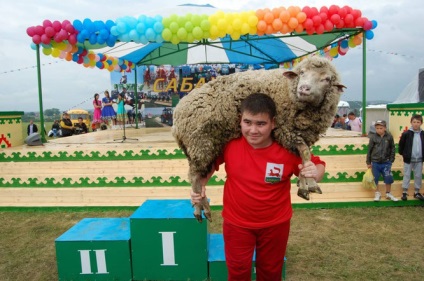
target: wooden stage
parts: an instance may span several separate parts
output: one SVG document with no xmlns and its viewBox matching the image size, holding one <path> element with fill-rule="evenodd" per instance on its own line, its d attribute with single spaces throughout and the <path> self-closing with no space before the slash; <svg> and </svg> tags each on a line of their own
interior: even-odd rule
<svg viewBox="0 0 424 281">
<path fill-rule="evenodd" d="M 183 156 L 174 155 L 179 149 L 172 136 L 170 127 L 154 128 L 141 128 L 127 127 L 125 131 L 127 139 L 123 140 L 123 130 L 107 130 L 69 137 L 53 139 L 41 146 L 23 146 L 0 150 L 0 206 L 138 206 L 147 199 L 189 199 L 190 186 L 187 182 L 188 162 Z M 368 139 L 355 132 L 333 129 L 329 128 L 328 132 L 313 146 L 323 150 L 315 153 L 327 162 L 327 173 L 326 180 L 320 184 L 324 194 L 311 194 L 311 200 L 307 201 L 298 197 L 296 183 L 292 184 L 292 203 L 371 202 L 375 191 L 362 188 L 361 183 L 362 175 L 366 169 L 364 148 L 368 143 Z M 225 178 L 224 168 L 216 173 L 215 182 L 207 186 L 207 194 L 211 201 L 211 205 L 222 206 L 223 182 Z M 401 197 L 401 183 L 398 178 L 393 185 L 392 190 L 395 196 Z M 393 167 L 393 171 L 402 171 L 402 160 L 398 154 Z M 339 152 L 326 152 L 336 147 L 340 148 Z M 352 153 L 343 151 L 345 147 L 352 149 Z M 362 152 L 354 152 L 357 148 Z"/>
</svg>

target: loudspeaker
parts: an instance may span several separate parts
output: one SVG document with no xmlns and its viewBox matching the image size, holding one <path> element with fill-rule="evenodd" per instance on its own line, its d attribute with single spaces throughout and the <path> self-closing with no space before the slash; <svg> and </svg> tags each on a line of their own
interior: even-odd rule
<svg viewBox="0 0 424 281">
<path fill-rule="evenodd" d="M 41 136 L 37 133 L 32 133 L 25 139 L 25 143 L 30 146 L 34 146 L 43 145 L 41 138 Z"/>
<path fill-rule="evenodd" d="M 418 92 L 419 102 L 424 102 L 424 68 L 420 69 L 419 68 L 418 83 Z"/>
</svg>

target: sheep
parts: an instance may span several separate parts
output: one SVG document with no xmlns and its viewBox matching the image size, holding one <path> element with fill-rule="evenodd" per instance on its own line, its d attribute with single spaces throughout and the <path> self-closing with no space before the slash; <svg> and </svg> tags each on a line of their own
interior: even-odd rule
<svg viewBox="0 0 424 281">
<path fill-rule="evenodd" d="M 284 147 L 300 156 L 303 162 L 310 160 L 310 148 L 327 129 L 336 112 L 341 94 L 346 87 L 340 83 L 339 75 L 331 62 L 324 58 L 314 56 L 301 61 L 291 72 L 280 69 L 247 71 L 219 77 L 193 90 L 178 103 L 174 111 L 172 133 L 176 141 L 187 157 L 189 164 L 189 178 L 194 193 L 201 193 L 200 179 L 206 177 L 211 170 L 214 162 L 222 152 L 225 145 L 230 140 L 241 136 L 240 123 L 240 104 L 242 100 L 252 93 L 263 93 L 272 97 L 277 106 L 276 125 L 274 132 L 274 139 Z M 322 193 L 314 179 L 299 177 L 298 188 L 298 196 L 308 200 L 310 192 Z M 205 197 L 202 202 L 195 205 L 194 215 L 198 221 L 202 221 L 202 209 L 206 218 L 211 221 L 211 215 L 208 201 Z"/>
</svg>

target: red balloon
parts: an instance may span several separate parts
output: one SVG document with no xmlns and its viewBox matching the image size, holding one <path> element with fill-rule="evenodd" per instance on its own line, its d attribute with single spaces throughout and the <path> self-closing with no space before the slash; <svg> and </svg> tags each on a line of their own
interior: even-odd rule
<svg viewBox="0 0 424 281">
<path fill-rule="evenodd" d="M 27 35 L 31 37 L 35 35 L 35 27 L 33 26 L 29 27 L 28 27 L 26 31 L 27 33 Z"/>
<path fill-rule="evenodd" d="M 332 31 L 334 27 L 333 23 L 329 20 L 326 20 L 324 24 L 324 29 L 327 31 Z"/>
<path fill-rule="evenodd" d="M 312 7 L 311 10 L 311 17 L 312 17 L 319 14 L 318 9 L 316 7 Z"/>
<path fill-rule="evenodd" d="M 335 25 L 337 25 L 340 21 L 341 20 L 340 15 L 336 14 L 333 14 L 330 18 L 331 22 Z"/>
<path fill-rule="evenodd" d="M 345 27 L 344 20 L 340 20 L 338 24 L 337 22 L 336 26 L 335 24 L 336 28 L 340 29 Z"/>
<path fill-rule="evenodd" d="M 346 17 L 345 15 L 344 20 L 346 24 L 350 24 L 354 22 L 354 18 L 352 14 L 346 14 Z"/>
<path fill-rule="evenodd" d="M 335 14 L 338 14 L 339 8 L 339 6 L 335 5 L 331 5 L 329 9 L 329 13 L 327 13 L 331 16 Z"/>
<path fill-rule="evenodd" d="M 324 22 L 328 19 L 328 14 L 326 13 L 322 12 L 318 15 L 321 17 L 321 22 L 325 23 Z"/>
<path fill-rule="evenodd" d="M 325 30 L 324 26 L 325 25 L 321 24 L 314 29 L 316 29 L 316 33 L 319 34 L 323 34 Z"/>
<path fill-rule="evenodd" d="M 328 12 L 328 8 L 326 6 L 322 6 L 320 9 L 320 13 L 324 13 L 327 14 Z"/>
<path fill-rule="evenodd" d="M 313 22 L 312 20 L 308 18 L 308 20 L 307 18 L 303 24 L 304 28 L 307 30 L 312 28 L 313 26 Z"/>
<path fill-rule="evenodd" d="M 313 27 L 309 29 L 306 29 L 306 33 L 309 35 L 310 35 L 314 34 L 315 30 L 315 28 Z"/>
<path fill-rule="evenodd" d="M 356 9 L 353 9 L 351 12 L 351 13 L 353 16 L 355 20 L 360 17 L 361 17 L 362 14 L 360 10 Z"/>
<path fill-rule="evenodd" d="M 321 23 L 321 17 L 317 15 L 315 17 L 314 15 L 312 19 L 313 23 L 313 24 L 315 27 L 320 25 Z"/>
<path fill-rule="evenodd" d="M 304 12 L 306 14 L 307 18 L 311 18 L 311 8 L 309 6 L 305 6 L 304 8 L 303 6 L 302 12 Z"/>
<path fill-rule="evenodd" d="M 41 42 L 41 36 L 37 34 L 36 33 L 33 37 L 32 35 L 32 39 L 33 43 L 38 44 L 42 43 Z"/>
<path fill-rule="evenodd" d="M 352 11 L 352 8 L 351 7 L 346 5 L 346 6 L 343 7 L 346 11 L 349 15 Z"/>
<path fill-rule="evenodd" d="M 340 8 L 338 12 L 338 13 L 342 19 L 347 15 L 347 12 L 345 8 Z"/>
<path fill-rule="evenodd" d="M 355 22 L 355 26 L 359 26 L 362 27 L 364 23 L 364 21 L 362 17 L 360 17 L 356 19 Z"/>
</svg>

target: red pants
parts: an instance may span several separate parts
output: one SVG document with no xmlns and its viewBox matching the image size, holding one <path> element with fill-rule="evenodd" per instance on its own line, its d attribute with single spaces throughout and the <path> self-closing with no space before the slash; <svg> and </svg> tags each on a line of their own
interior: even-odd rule
<svg viewBox="0 0 424 281">
<path fill-rule="evenodd" d="M 226 262 L 228 270 L 228 281 L 251 281 L 252 259 L 255 248 L 256 248 L 256 281 L 281 281 L 283 263 L 290 230 L 290 220 L 281 224 L 262 229 L 252 229 L 242 228 L 223 221 L 223 234 L 225 246 L 225 250 Z"/>
</svg>

